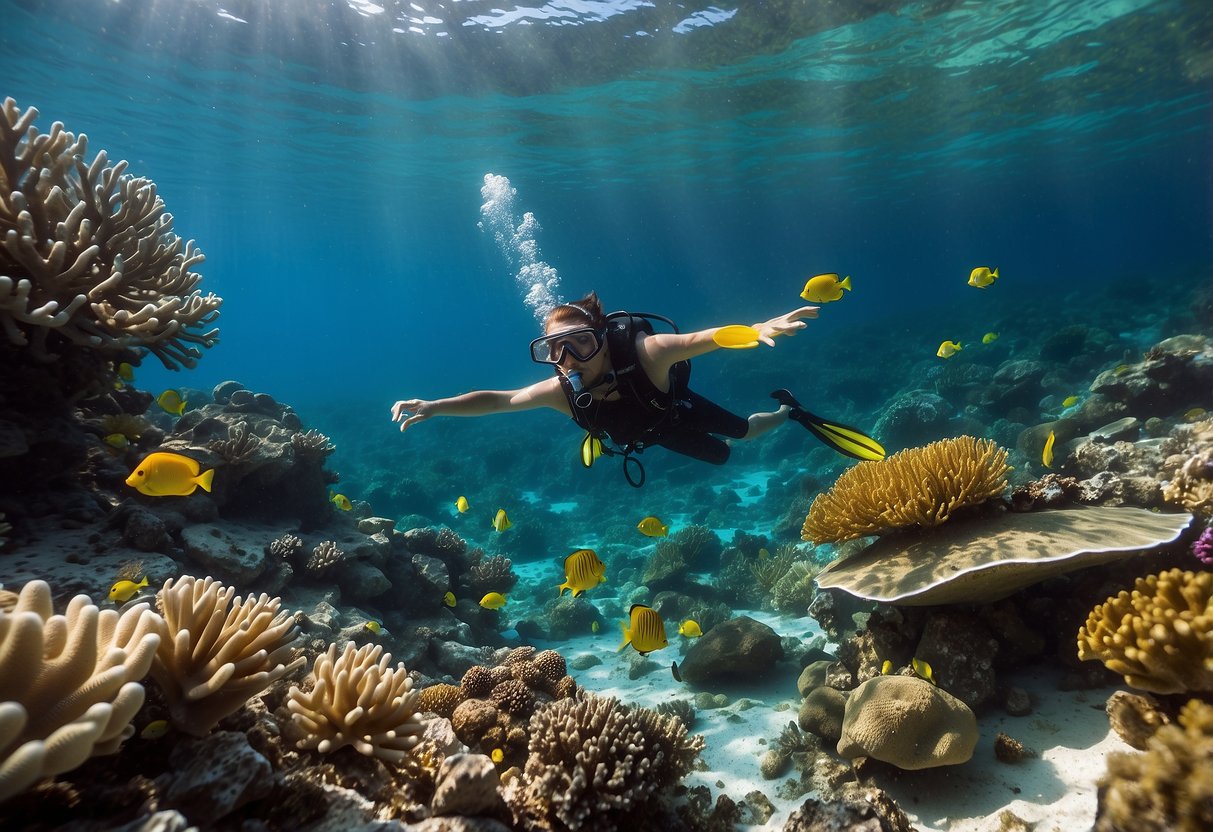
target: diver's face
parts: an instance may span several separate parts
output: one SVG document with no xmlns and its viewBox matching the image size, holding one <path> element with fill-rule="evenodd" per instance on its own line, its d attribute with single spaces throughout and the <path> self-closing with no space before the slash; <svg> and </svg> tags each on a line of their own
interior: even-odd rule
<svg viewBox="0 0 1213 832">
<path fill-rule="evenodd" d="M 588 330 L 585 326 L 571 327 L 556 324 L 548 327 L 546 334 L 550 337 L 551 352 L 559 356 L 558 366 L 565 375 L 579 371 L 588 383 L 595 383 L 600 376 L 604 375 L 609 364 L 608 351 L 599 334 Z M 561 338 L 559 333 L 568 331 L 568 337 Z"/>
</svg>

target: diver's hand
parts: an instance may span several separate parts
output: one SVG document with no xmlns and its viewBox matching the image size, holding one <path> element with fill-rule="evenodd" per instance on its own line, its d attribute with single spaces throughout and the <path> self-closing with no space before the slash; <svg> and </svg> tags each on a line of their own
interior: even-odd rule
<svg viewBox="0 0 1213 832">
<path fill-rule="evenodd" d="M 391 408 L 392 422 L 400 422 L 400 432 L 405 431 L 409 426 L 429 418 L 434 414 L 434 402 L 414 399 L 397 401 Z"/>
<path fill-rule="evenodd" d="M 805 327 L 805 318 L 816 318 L 820 307 L 814 306 L 805 306 L 762 323 L 753 324 L 754 329 L 758 331 L 760 341 L 768 346 L 774 346 L 773 337 L 781 335 L 794 335 L 796 331 Z"/>
</svg>

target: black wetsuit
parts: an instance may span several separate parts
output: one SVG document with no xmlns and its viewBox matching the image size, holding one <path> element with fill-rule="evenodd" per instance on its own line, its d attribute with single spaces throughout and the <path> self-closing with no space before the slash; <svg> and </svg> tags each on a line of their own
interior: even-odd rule
<svg viewBox="0 0 1213 832">
<path fill-rule="evenodd" d="M 607 437 L 626 454 L 654 444 L 712 464 L 722 464 L 729 458 L 730 446 L 715 434 L 732 438 L 742 438 L 748 430 L 748 421 L 687 388 L 690 371 L 689 361 L 678 362 L 670 369 L 670 390 L 662 391 L 651 381 L 640 364 L 635 345 L 636 336 L 641 332 L 652 334 L 652 326 L 642 317 L 625 313 L 615 313 L 609 316 L 606 337 L 614 374 L 614 384 L 621 397 L 616 400 L 594 398 L 586 408 L 577 407 L 571 383 L 561 374 L 560 379 L 576 423 L 598 438 Z"/>
</svg>

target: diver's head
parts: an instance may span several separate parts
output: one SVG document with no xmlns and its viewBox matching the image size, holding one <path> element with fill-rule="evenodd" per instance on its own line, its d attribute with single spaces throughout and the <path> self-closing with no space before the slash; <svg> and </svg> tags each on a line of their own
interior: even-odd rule
<svg viewBox="0 0 1213 832">
<path fill-rule="evenodd" d="M 584 298 L 557 306 L 545 317 L 544 336 L 531 342 L 531 353 L 533 361 L 555 365 L 567 376 L 572 373 L 581 373 L 587 385 L 595 383 L 609 371 L 610 365 L 605 333 L 607 322 L 597 295 L 592 292 Z"/>
</svg>

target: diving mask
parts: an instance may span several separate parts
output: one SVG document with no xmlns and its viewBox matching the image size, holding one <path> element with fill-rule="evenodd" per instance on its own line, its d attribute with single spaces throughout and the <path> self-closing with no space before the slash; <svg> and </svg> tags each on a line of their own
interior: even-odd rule
<svg viewBox="0 0 1213 832">
<path fill-rule="evenodd" d="M 559 365 L 567 355 L 580 362 L 585 362 L 596 356 L 605 343 L 605 333 L 589 326 L 555 333 L 535 339 L 530 343 L 531 359 L 537 363 Z"/>
</svg>

